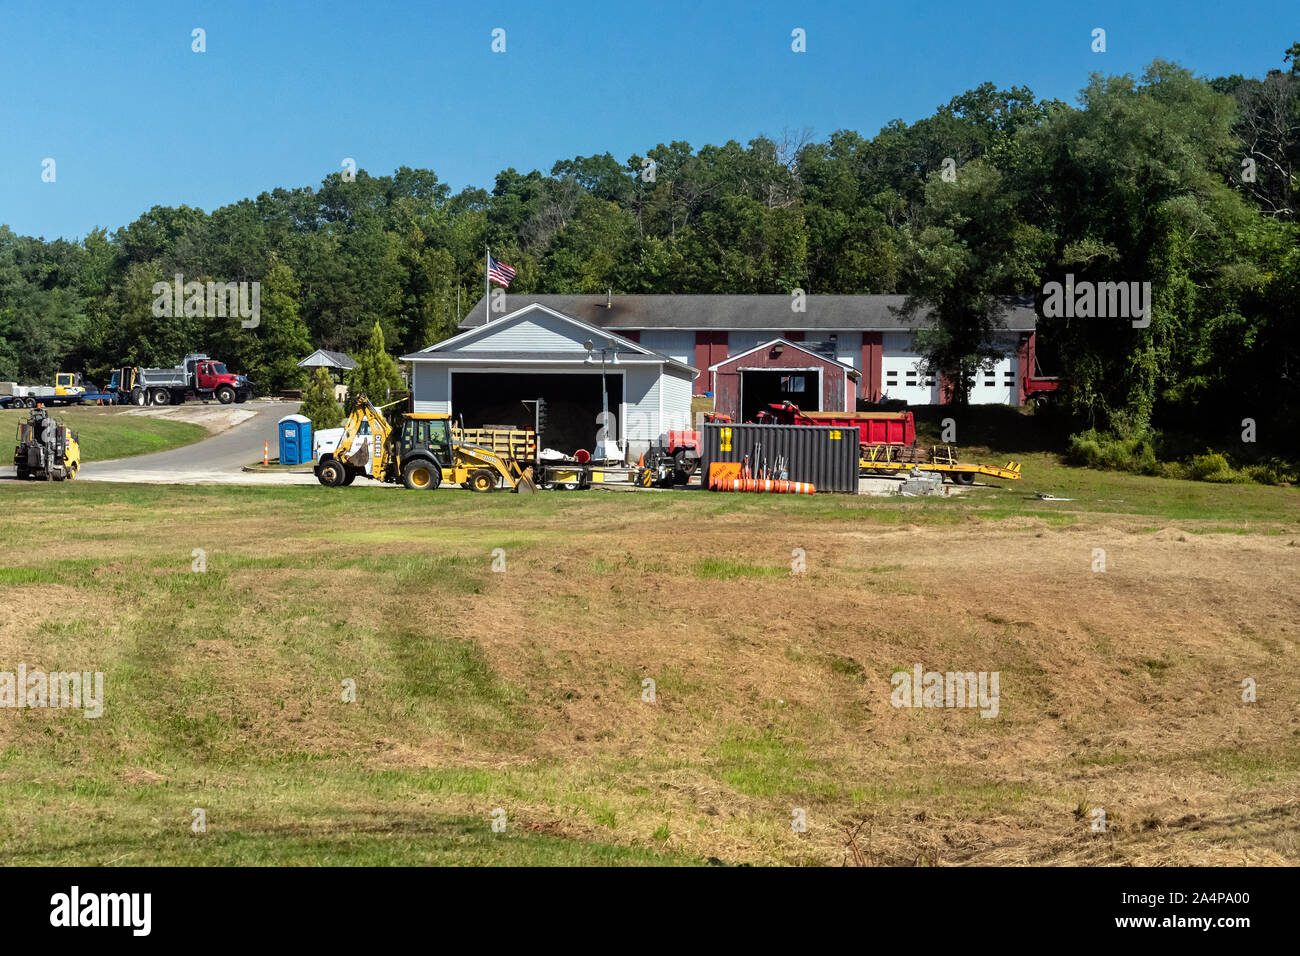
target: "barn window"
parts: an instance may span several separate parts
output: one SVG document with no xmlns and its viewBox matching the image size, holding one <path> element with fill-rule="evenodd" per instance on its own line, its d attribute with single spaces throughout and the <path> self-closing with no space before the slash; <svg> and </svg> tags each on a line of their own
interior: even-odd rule
<svg viewBox="0 0 1300 956">
<path fill-rule="evenodd" d="M 781 391 L 787 393 L 801 393 L 805 391 L 805 377 L 802 375 L 781 376 Z"/>
</svg>

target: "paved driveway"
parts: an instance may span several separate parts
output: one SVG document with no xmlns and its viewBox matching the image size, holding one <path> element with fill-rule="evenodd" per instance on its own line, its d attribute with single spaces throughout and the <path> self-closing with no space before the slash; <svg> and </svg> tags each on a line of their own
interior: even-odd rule
<svg viewBox="0 0 1300 956">
<path fill-rule="evenodd" d="M 278 422 L 282 417 L 298 412 L 299 402 L 254 402 L 239 407 L 253 412 L 252 416 L 243 422 L 194 444 L 157 453 L 116 460 L 85 463 L 78 475 L 77 481 L 105 481 L 137 483 L 258 485 L 263 484 L 317 484 L 314 476 L 275 471 L 252 473 L 242 471 L 243 466 L 262 460 L 263 441 L 270 442 L 271 457 L 278 455 Z M 0 468 L 0 476 L 13 477 L 13 467 Z"/>
</svg>

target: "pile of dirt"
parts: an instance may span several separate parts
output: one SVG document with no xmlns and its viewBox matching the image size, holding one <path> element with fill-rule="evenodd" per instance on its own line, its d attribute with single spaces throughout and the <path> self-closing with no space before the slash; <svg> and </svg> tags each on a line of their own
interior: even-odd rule
<svg viewBox="0 0 1300 956">
<path fill-rule="evenodd" d="M 142 416 L 200 425 L 212 434 L 218 434 L 238 425 L 256 415 L 259 408 L 246 405 L 224 405 L 216 404 L 189 404 L 170 406 L 123 408 L 120 414 Z"/>
</svg>

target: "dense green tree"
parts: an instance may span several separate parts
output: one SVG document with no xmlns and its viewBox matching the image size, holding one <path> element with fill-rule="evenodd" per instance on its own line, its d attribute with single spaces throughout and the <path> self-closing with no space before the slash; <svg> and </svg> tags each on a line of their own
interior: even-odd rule
<svg viewBox="0 0 1300 956">
<path fill-rule="evenodd" d="M 1041 329 L 1057 343 L 1068 382 L 1066 398 L 1074 411 L 1095 425 L 1139 432 L 1150 424 L 1162 394 L 1172 397 L 1189 368 L 1205 358 L 1206 334 L 1221 308 L 1229 308 L 1239 282 L 1249 282 L 1245 251 L 1236 234 L 1250 216 L 1240 193 L 1225 181 L 1224 171 L 1235 168 L 1241 145 L 1233 134 L 1234 102 L 1178 67 L 1157 60 L 1141 79 L 1096 76 L 1082 94 L 1080 108 L 1055 108 L 1029 138 L 1040 161 L 1024 178 L 1028 213 L 1054 233 L 1054 250 L 1046 273 L 1056 280 L 1150 282 L 1152 291 L 1150 326 L 1138 329 L 1125 320 L 1047 319 Z"/>
<path fill-rule="evenodd" d="M 872 136 L 841 129 L 818 141 L 801 131 L 697 147 L 676 139 L 620 160 L 607 152 L 559 160 L 547 172 L 505 168 L 488 188 L 449 189 L 432 170 L 401 167 L 389 175 L 333 173 L 316 187 L 280 188 L 213 210 L 156 206 L 117 231 L 94 230 L 80 242 L 38 240 L 0 227 L 0 378 L 48 382 L 60 369 L 83 370 L 98 379 L 120 364 L 172 365 L 193 350 L 213 354 L 269 392 L 302 384 L 296 364 L 311 346 L 369 355 L 366 388 L 383 392 L 400 384 L 384 342 L 402 354 L 448 338 L 483 292 L 485 246 L 518 270 L 508 293 L 790 293 L 890 293 L 906 295 L 905 310 L 929 319 L 916 338 L 933 368 L 956 384 L 959 403 L 967 376 L 991 357 L 1004 296 L 1040 291 L 1047 281 L 1150 281 L 1153 301 L 1150 327 L 1091 320 L 1041 319 L 1040 350 L 1063 381 L 1061 400 L 1077 422 L 1138 434 L 1165 425 L 1223 432 L 1232 416 L 1255 418 L 1278 445 L 1297 408 L 1300 169 L 1300 47 L 1297 42 L 1265 76 L 1204 79 L 1157 60 L 1143 76 L 1095 76 L 1072 106 L 986 83 L 956 95 L 917 122 L 891 121 Z M 186 281 L 261 282 L 261 325 L 159 309 L 155 283 L 169 289 L 178 274 Z"/>
<path fill-rule="evenodd" d="M 358 358 L 356 367 L 349 372 L 347 379 L 348 392 L 344 410 L 350 413 L 355 407 L 358 396 L 364 395 L 374 404 L 381 405 L 389 401 L 390 392 L 402 390 L 403 384 L 397 363 L 387 351 L 384 332 L 380 323 L 375 321 L 368 342 Z"/>
<path fill-rule="evenodd" d="M 335 400 L 334 393 L 334 383 L 328 371 L 323 367 L 318 367 L 305 390 L 299 413 L 312 421 L 313 431 L 338 427 L 343 419 L 343 411 Z"/>
<path fill-rule="evenodd" d="M 950 382 L 954 404 L 967 404 L 971 379 L 1006 350 L 995 337 L 1004 324 L 1005 299 L 1035 285 L 1049 239 L 1034 226 L 1017 220 L 1018 195 L 1005 184 L 1001 172 L 989 162 L 975 160 L 955 172 L 951 182 L 940 173 L 932 174 L 926 188 L 926 208 L 920 221 L 904 230 L 909 289 L 902 311 L 906 315 L 930 312 L 934 321 L 918 333 L 917 340 L 930 368 Z"/>
</svg>

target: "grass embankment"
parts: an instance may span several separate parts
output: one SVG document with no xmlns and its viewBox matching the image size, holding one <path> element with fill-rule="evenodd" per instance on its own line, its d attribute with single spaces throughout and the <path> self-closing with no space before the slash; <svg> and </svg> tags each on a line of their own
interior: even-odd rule
<svg viewBox="0 0 1300 956">
<path fill-rule="evenodd" d="M 867 863 L 1300 863 L 1300 736 L 1298 651 L 1300 518 L 1294 489 L 1177 482 L 1040 467 L 1023 455 L 1029 487 L 1081 498 L 1071 503 L 1028 502 L 1014 485 L 947 500 L 717 495 L 701 492 L 493 494 L 294 488 L 165 487 L 88 484 L 0 487 L 5 566 L 0 572 L 0 668 L 103 670 L 106 713 L 95 721 L 70 712 L 0 709 L 0 859 L 17 863 L 675 863 L 840 864 L 855 842 Z M 892 707 L 890 674 L 912 667 L 1001 673 L 1000 713 Z M 207 811 L 207 833 L 191 833 L 193 809 Z M 1258 701 L 1241 702 L 1243 679 L 1257 681 Z M 1092 833 L 1093 808 L 1106 811 L 1107 832 Z M 807 832 L 791 830 L 794 810 L 806 812 Z M 505 832 L 490 828 L 495 809 L 506 812 Z M 1096 548 L 1106 551 L 1106 572 L 1093 572 Z M 356 702 L 342 701 L 344 681 L 355 681 Z M 791 571 L 798 548 L 807 571 Z"/>
<path fill-rule="evenodd" d="M 111 407 L 83 408 L 50 408 L 51 414 L 78 433 L 83 462 L 117 459 L 163 451 L 200 441 L 209 434 L 201 425 L 132 414 L 125 414 L 125 410 Z M 0 410 L 0 432 L 7 440 L 15 437 L 17 424 L 28 419 L 30 410 Z M 11 463 L 13 449 L 11 444 L 4 458 L 5 465 Z"/>
</svg>

